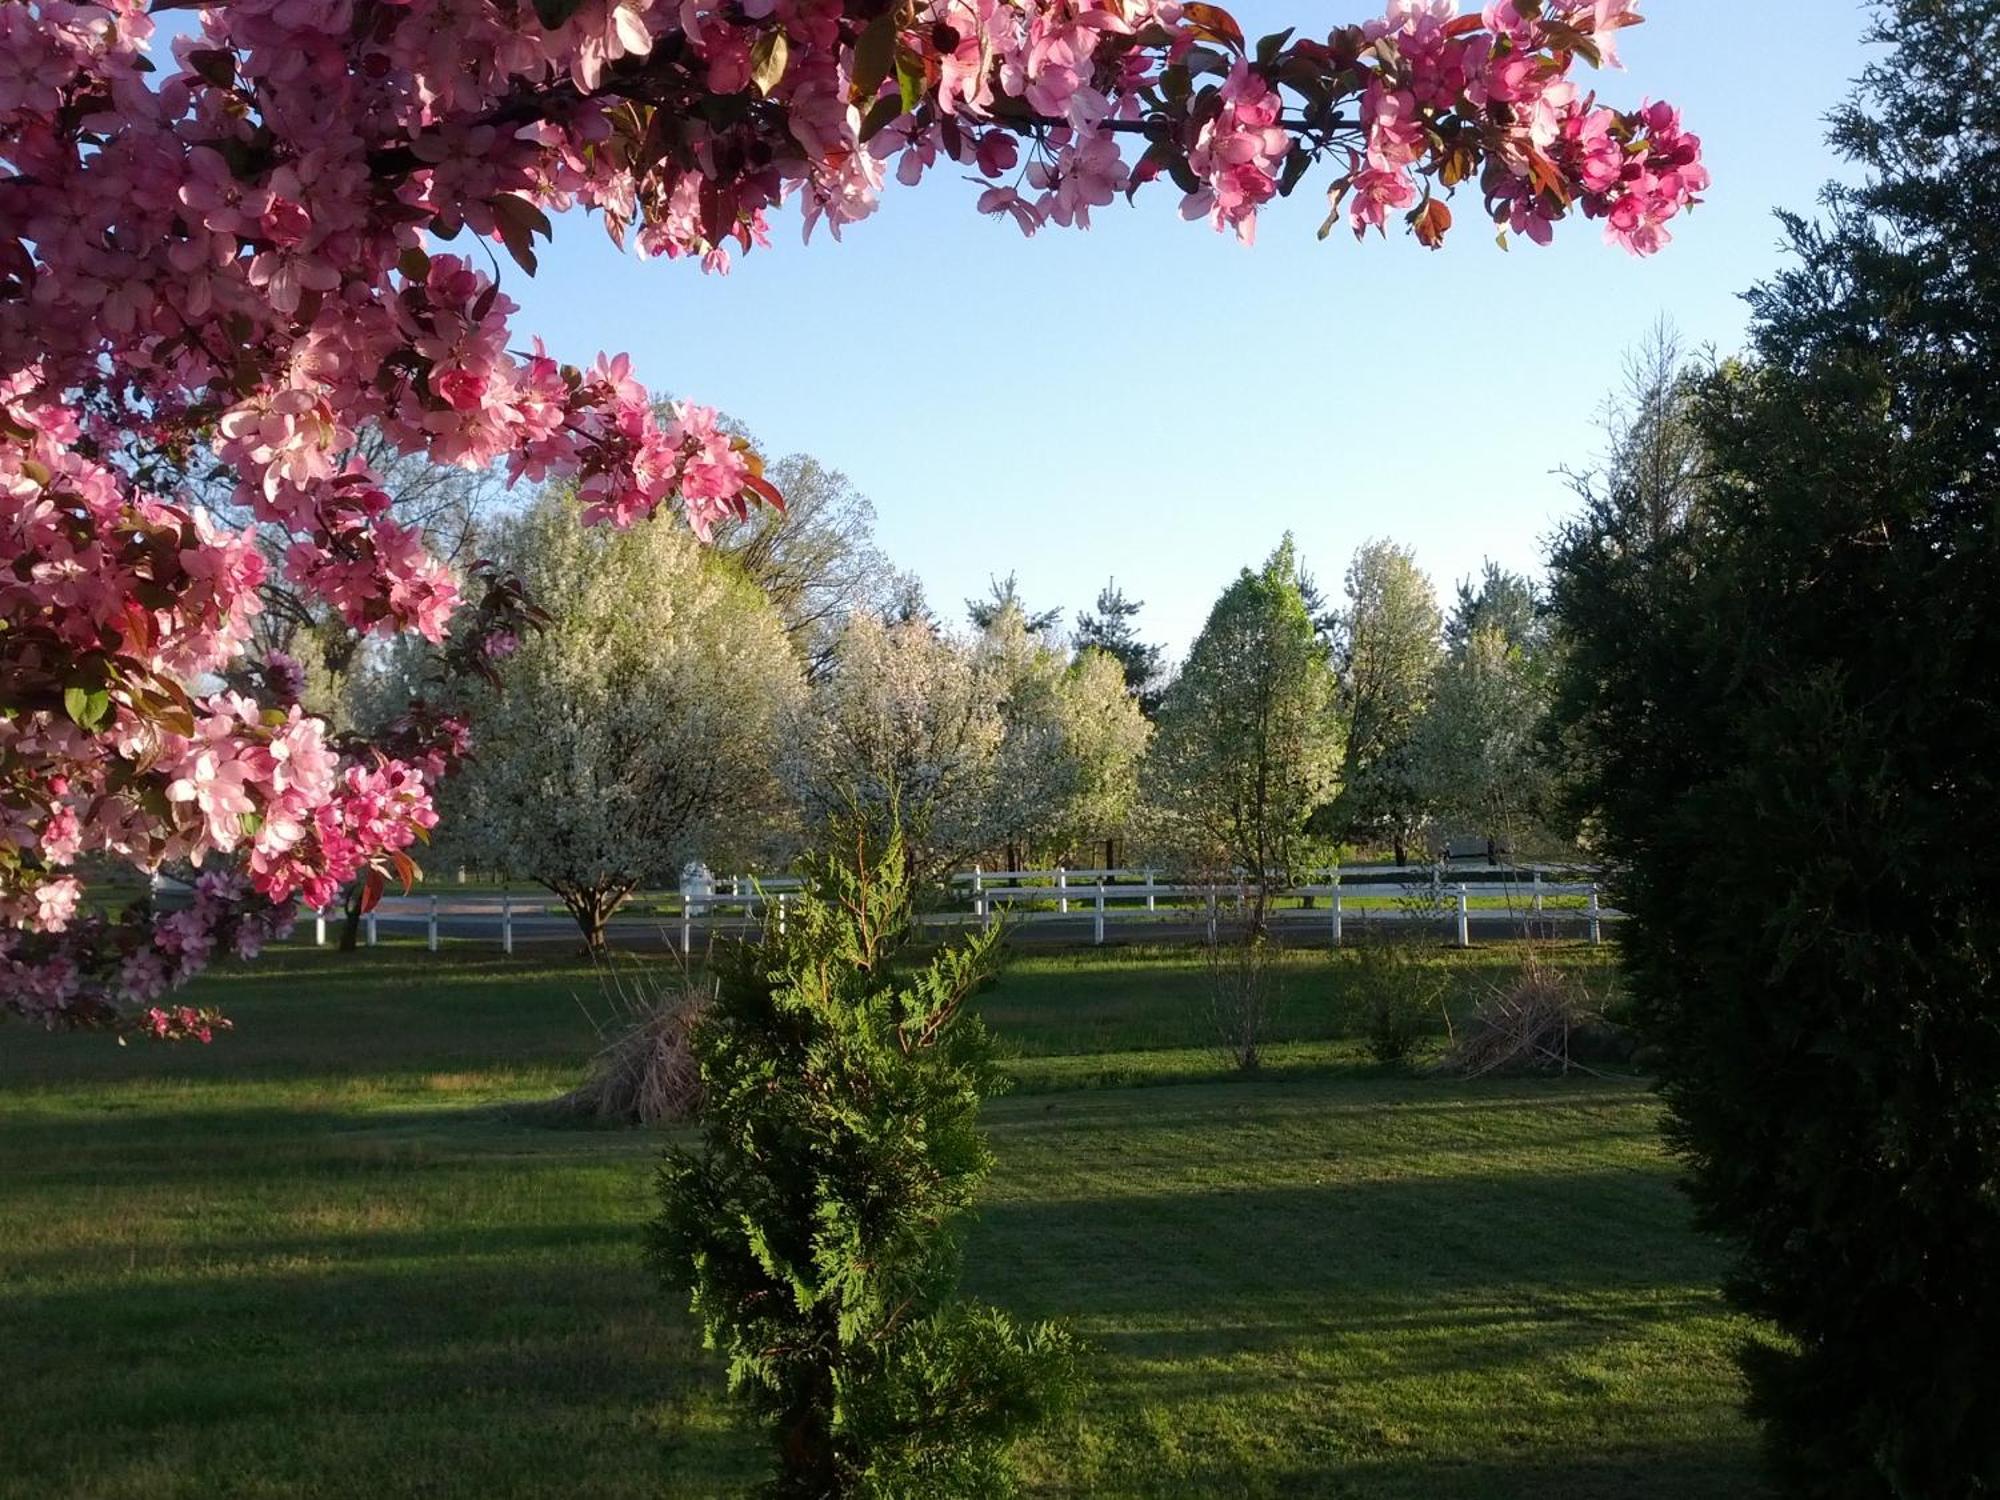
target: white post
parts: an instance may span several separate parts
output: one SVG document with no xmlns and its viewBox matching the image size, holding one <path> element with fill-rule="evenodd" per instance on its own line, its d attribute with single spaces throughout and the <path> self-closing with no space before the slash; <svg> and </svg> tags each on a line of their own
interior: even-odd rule
<svg viewBox="0 0 2000 1500">
<path fill-rule="evenodd" d="M 365 938 L 367 946 L 372 947 L 377 946 L 377 914 L 372 908 L 365 916 Z"/>
<path fill-rule="evenodd" d="M 463 865 L 457 867 L 456 876 L 456 883 L 463 885 L 467 882 L 467 872 Z"/>
<path fill-rule="evenodd" d="M 1094 943 L 1101 946 L 1104 942 L 1105 920 L 1105 888 L 1101 879 L 1096 886 L 1095 897 L 1094 932 Z"/>
<path fill-rule="evenodd" d="M 1217 903 L 1217 888 L 1212 884 L 1208 889 L 1207 937 L 1211 945 L 1216 942 L 1218 926 Z"/>
<path fill-rule="evenodd" d="M 316 947 L 324 947 L 326 942 L 326 914 L 324 908 L 314 910 L 314 943 Z"/>
<path fill-rule="evenodd" d="M 780 937 L 785 936 L 788 897 L 789 893 L 780 891 L 777 898 L 778 906 L 778 932 Z"/>
<path fill-rule="evenodd" d="M 691 951 L 692 929 L 692 898 L 687 884 L 684 880 L 681 887 L 682 907 L 681 936 L 680 952 L 684 959 Z"/>
<path fill-rule="evenodd" d="M 1466 886 L 1461 882 L 1457 887 L 1457 947 L 1469 949 L 1468 898 Z"/>
<path fill-rule="evenodd" d="M 1056 882 L 1059 893 L 1067 892 L 1067 873 L 1065 867 L 1058 867 L 1056 874 Z M 1058 894 L 1059 914 L 1067 914 L 1069 906 L 1066 894 Z"/>
<path fill-rule="evenodd" d="M 1594 945 L 1599 944 L 1601 940 L 1600 906 L 1598 886 L 1594 883 L 1590 887 L 1588 902 L 1589 924 L 1589 941 Z"/>
<path fill-rule="evenodd" d="M 514 950 L 511 892 L 503 891 L 503 900 L 501 918 L 501 933 L 503 953 L 511 955 Z"/>
<path fill-rule="evenodd" d="M 1538 917 L 1542 915 L 1544 910 L 1544 897 L 1542 889 L 1542 875 L 1539 869 L 1533 871 L 1533 910 Z"/>
<path fill-rule="evenodd" d="M 427 934 L 428 951 L 435 953 L 439 950 L 438 910 L 438 898 L 434 893 L 429 899 Z"/>
<path fill-rule="evenodd" d="M 1148 913 L 1156 910 L 1155 877 L 1153 870 L 1149 869 L 1146 872 L 1146 902 Z"/>
<path fill-rule="evenodd" d="M 986 904 L 984 899 L 983 870 L 981 866 L 976 864 L 973 873 L 974 915 L 983 918 L 986 914 Z"/>
<path fill-rule="evenodd" d="M 1340 871 L 1334 870 L 1331 879 L 1331 931 L 1332 947 L 1339 948 L 1343 943 L 1343 925 L 1342 894 L 1340 882 Z"/>
</svg>

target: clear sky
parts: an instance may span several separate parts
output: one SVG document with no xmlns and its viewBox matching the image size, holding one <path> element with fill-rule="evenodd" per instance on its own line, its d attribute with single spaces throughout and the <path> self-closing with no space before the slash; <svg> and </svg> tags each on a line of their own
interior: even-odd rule
<svg viewBox="0 0 2000 1500">
<path fill-rule="evenodd" d="M 748 425 L 771 455 L 803 449 L 844 470 L 873 501 L 885 550 L 921 576 L 942 615 L 1011 569 L 1031 606 L 1086 607 L 1109 575 L 1147 604 L 1141 629 L 1181 652 L 1236 569 L 1261 559 L 1288 528 L 1331 593 L 1356 545 L 1379 534 L 1413 545 L 1442 593 L 1489 556 L 1520 570 L 1539 566 L 1542 540 L 1570 503 L 1558 466 L 1586 464 L 1598 448 L 1594 420 L 1628 350 L 1663 313 L 1693 342 L 1735 348 L 1745 325 L 1739 292 L 1780 263 L 1774 207 L 1807 208 L 1836 165 L 1822 142 L 1823 118 L 1866 58 L 1859 0 L 1651 0 L 1648 24 L 1622 38 L 1627 70 L 1598 79 L 1610 103 L 1669 97 L 1703 138 L 1716 186 L 1662 256 L 1635 262 L 1582 221 L 1562 226 L 1555 247 L 1498 251 L 1466 192 L 1457 233 L 1435 254 L 1401 234 L 1357 245 L 1346 231 L 1315 241 L 1325 202 L 1311 179 L 1263 218 L 1254 249 L 1179 219 L 1170 184 L 1101 212 L 1089 233 L 1049 228 L 1032 240 L 971 210 L 976 190 L 946 170 L 911 191 L 892 184 L 874 218 L 803 248 L 791 215 L 726 277 L 618 255 L 593 224 L 564 223 L 536 281 L 508 268 L 520 336 L 539 333 L 567 360 L 623 348 L 649 386 L 717 404 Z M 1249 33 L 1362 19 L 1373 0 L 1336 0 L 1337 15 L 1260 0 L 1233 8 Z"/>
</svg>

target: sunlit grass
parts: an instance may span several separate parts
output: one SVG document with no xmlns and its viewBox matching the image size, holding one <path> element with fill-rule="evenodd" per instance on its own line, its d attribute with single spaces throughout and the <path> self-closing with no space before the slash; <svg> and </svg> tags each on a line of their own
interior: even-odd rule
<svg viewBox="0 0 2000 1500">
<path fill-rule="evenodd" d="M 648 1283 L 638 1256 L 659 1135 L 540 1127 L 519 1107 L 567 1087 L 592 1045 L 596 976 L 580 965 L 393 946 L 351 956 L 298 950 L 203 986 L 239 1023 L 211 1049 L 116 1048 L 102 1039 L 0 1034 L 0 1496 L 727 1496 L 755 1478 L 757 1455 L 679 1310 Z M 1234 1081 L 1208 1049 L 1198 1016 L 1203 972 L 1193 955 L 1129 951 L 1025 956 L 982 1002 L 1021 1086 L 988 1110 L 999 1167 L 968 1249 L 969 1289 L 1029 1315 L 1070 1318 L 1095 1348 L 1096 1387 L 1077 1417 L 1023 1449 L 1030 1493 L 1053 1496 L 1718 1497 L 1757 1493 L 1730 1349 L 1747 1331 L 1718 1302 L 1719 1254 L 1692 1233 L 1656 1139 L 1657 1105 L 1639 1082 L 1593 1079 L 1466 1084 L 1383 1071 L 1367 1061 L 1336 956 L 1301 952 L 1289 960 L 1292 996 L 1261 1081 Z M 1440 955 L 1460 1006 L 1520 959 L 1501 948 Z"/>
</svg>

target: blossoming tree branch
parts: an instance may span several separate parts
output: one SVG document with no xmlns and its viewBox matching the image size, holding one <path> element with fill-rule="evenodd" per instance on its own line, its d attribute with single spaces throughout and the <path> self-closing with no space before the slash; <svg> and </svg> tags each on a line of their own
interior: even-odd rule
<svg viewBox="0 0 2000 1500">
<path fill-rule="evenodd" d="M 1144 191 L 1176 196 L 1181 213 L 1251 241 L 1261 206 L 1324 171 L 1332 226 L 1385 230 L 1394 218 L 1434 248 L 1469 202 L 1501 232 L 1546 242 L 1558 222 L 1581 214 L 1631 253 L 1651 254 L 1707 184 L 1697 141 L 1661 103 L 1621 111 L 1584 90 L 1579 67 L 1608 65 L 1637 0 L 1502 0 L 1462 16 L 1453 0 L 1392 0 L 1385 17 L 1309 39 L 1286 32 L 1250 44 L 1224 9 L 1194 0 L 238 0 L 212 6 L 158 58 L 144 0 L 0 2 L 0 1009 L 55 1025 L 204 1036 L 214 1017 L 160 1001 L 216 954 L 245 953 L 350 882 L 412 876 L 408 850 L 435 821 L 430 792 L 465 748 L 465 725 L 417 706 L 385 744 L 342 744 L 299 706 L 296 670 L 245 656 L 266 564 L 254 532 L 221 529 L 193 502 L 190 475 L 219 461 L 256 523 L 284 535 L 286 580 L 362 629 L 449 639 L 457 667 L 487 671 L 534 612 L 507 578 L 452 575 L 393 515 L 381 480 L 354 456 L 359 431 L 432 461 L 574 484 L 592 518 L 620 526 L 673 505 L 696 531 L 778 496 L 752 453 L 699 405 L 656 406 L 622 355 L 574 365 L 511 330 L 495 247 L 531 274 L 555 213 L 593 212 L 618 243 L 725 271 L 793 200 L 807 235 L 867 217 L 891 177 L 908 186 L 935 169 L 972 179 L 978 208 L 1038 233 Z M 203 868 L 194 904 L 168 915 L 87 913 L 74 863 L 88 855 L 150 871 L 171 860 Z"/>
</svg>

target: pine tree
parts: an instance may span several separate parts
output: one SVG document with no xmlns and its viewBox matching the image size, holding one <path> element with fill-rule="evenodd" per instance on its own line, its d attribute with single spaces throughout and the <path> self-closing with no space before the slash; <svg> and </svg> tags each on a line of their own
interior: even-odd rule
<svg viewBox="0 0 2000 1500">
<path fill-rule="evenodd" d="M 1094 612 L 1079 613 L 1074 641 L 1077 651 L 1092 648 L 1106 652 L 1120 663 L 1128 690 L 1138 699 L 1142 710 L 1150 719 L 1157 711 L 1160 694 L 1156 686 L 1162 670 L 1163 648 L 1140 640 L 1133 622 L 1143 607 L 1143 601 L 1129 600 L 1111 578 L 1097 596 Z"/>
<path fill-rule="evenodd" d="M 1004 579 L 993 577 L 989 579 L 989 593 L 985 599 L 966 599 L 967 618 L 975 631 L 984 632 L 990 629 L 1005 611 L 1011 608 L 1019 613 L 1031 634 L 1046 635 L 1059 630 L 1064 612 L 1059 608 L 1036 612 L 1029 610 L 1019 592 L 1016 573 L 1010 572 Z"/>
</svg>

